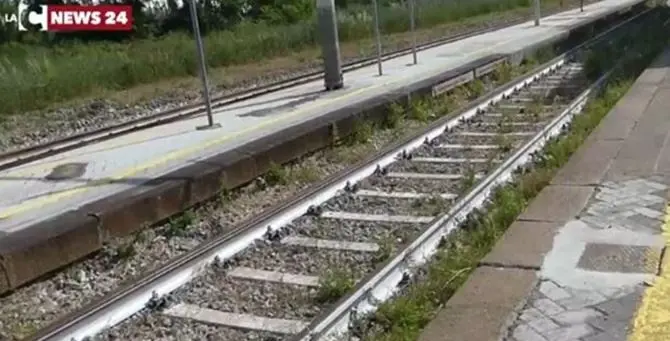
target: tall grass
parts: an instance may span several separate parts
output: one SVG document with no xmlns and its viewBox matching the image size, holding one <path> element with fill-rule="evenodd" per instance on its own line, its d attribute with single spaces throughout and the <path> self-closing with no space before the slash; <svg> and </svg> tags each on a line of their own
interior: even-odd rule
<svg viewBox="0 0 670 341">
<path fill-rule="evenodd" d="M 29 45 L 10 44 L 0 47 L 0 102 L 5 114 L 40 108 L 50 104 L 88 95 L 97 91 L 123 89 L 168 78 L 197 74 L 193 38 L 184 33 L 170 35 L 160 38 L 120 44 L 116 43 L 76 44 L 51 48 Z M 211 68 L 255 62 L 316 46 L 317 36 L 315 20 L 310 20 L 293 25 L 271 26 L 261 23 L 244 23 L 230 31 L 211 32 L 205 39 L 207 62 Z M 475 16 L 530 6 L 530 0 L 423 0 L 417 10 L 417 25 L 422 28 L 429 28 Z M 369 39 L 373 34 L 371 7 L 354 7 L 338 14 L 341 41 Z M 381 29 L 384 34 L 408 31 L 409 21 L 406 8 L 400 7 L 382 8 L 381 14 Z"/>
</svg>

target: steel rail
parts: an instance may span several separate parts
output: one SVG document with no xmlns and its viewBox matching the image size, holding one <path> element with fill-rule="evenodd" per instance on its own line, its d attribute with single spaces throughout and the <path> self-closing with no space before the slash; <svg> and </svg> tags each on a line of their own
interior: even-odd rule
<svg viewBox="0 0 670 341">
<path fill-rule="evenodd" d="M 205 105 L 200 103 L 195 103 L 162 112 L 94 130 L 73 135 L 45 143 L 0 153 L 0 171 L 19 166 L 30 162 L 119 136 L 161 125 L 196 116 L 205 113 Z M 220 108 L 271 93 L 319 80 L 323 77 L 323 71 L 316 71 L 247 90 L 242 90 L 231 94 L 218 97 L 212 99 L 212 108 Z M 482 29 L 478 29 L 429 41 L 418 46 L 416 51 L 422 51 L 460 40 L 509 27 L 525 22 L 525 17 L 502 24 Z M 344 64 L 343 72 L 349 72 L 373 65 L 377 62 L 376 57 L 367 57 Z M 412 48 L 408 47 L 383 54 L 382 60 L 386 61 L 412 54 Z"/>
<path fill-rule="evenodd" d="M 394 162 L 397 156 L 420 146 L 428 139 L 442 134 L 446 128 L 461 124 L 461 120 L 475 115 L 478 111 L 487 107 L 555 69 L 581 50 L 598 42 L 611 33 L 652 10 L 648 9 L 620 23 L 547 63 L 530 72 L 531 76 L 525 75 L 502 86 L 478 100 L 454 118 L 446 117 L 435 122 L 422 132 L 404 139 L 349 168 L 344 170 L 303 192 L 295 198 L 241 224 L 228 234 L 220 236 L 173 260 L 156 270 L 130 282 L 115 291 L 48 326 L 32 336 L 29 340 L 79 340 L 115 325 L 151 304 L 160 304 L 161 298 L 188 282 L 215 260 L 229 260 L 256 240 L 276 231 L 307 212 L 313 207 L 326 201 L 342 190 L 374 173 L 378 168 L 382 168 Z M 318 320 L 308 328 L 307 334 L 321 333 L 332 326 L 334 317 L 325 317 Z M 451 209 L 446 216 L 451 217 L 456 215 Z M 341 315 L 341 311 L 335 311 L 335 315 Z M 344 299 L 349 303 L 350 296 Z"/>
</svg>

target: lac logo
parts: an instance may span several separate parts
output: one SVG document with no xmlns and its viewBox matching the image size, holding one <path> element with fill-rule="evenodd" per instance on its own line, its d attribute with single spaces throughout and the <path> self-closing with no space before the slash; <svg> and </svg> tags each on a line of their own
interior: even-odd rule
<svg viewBox="0 0 670 341">
<path fill-rule="evenodd" d="M 16 21 L 19 31 L 28 31 L 29 29 L 23 24 L 26 19 L 28 23 L 34 27 L 37 26 L 37 31 L 47 31 L 47 21 L 46 23 L 47 15 L 46 16 L 47 9 L 47 5 L 40 5 L 38 9 L 39 9 L 39 13 L 33 10 L 30 10 L 29 6 L 25 4 L 18 4 L 18 20 Z"/>
<path fill-rule="evenodd" d="M 132 6 L 122 5 L 95 5 L 91 6 L 79 5 L 49 5 L 31 6 L 19 3 L 16 14 L 5 14 L 3 19 L 4 23 L 15 22 L 19 31 L 82 31 L 86 30 L 91 31 L 127 31 L 132 30 L 133 23 Z"/>
</svg>

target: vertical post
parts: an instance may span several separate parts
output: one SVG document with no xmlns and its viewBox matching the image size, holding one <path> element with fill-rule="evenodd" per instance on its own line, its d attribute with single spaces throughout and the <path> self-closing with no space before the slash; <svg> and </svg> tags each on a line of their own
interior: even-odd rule
<svg viewBox="0 0 670 341">
<path fill-rule="evenodd" d="M 209 90 L 209 85 L 207 75 L 205 57 L 204 49 L 201 35 L 200 33 L 195 0 L 188 0 L 189 4 L 189 9 L 196 45 L 197 52 L 199 56 L 199 66 L 200 76 L 203 86 L 203 96 L 207 112 L 208 120 L 208 126 L 200 126 L 196 128 L 200 130 L 220 127 L 220 124 L 214 124 L 213 120 Z"/>
<path fill-rule="evenodd" d="M 541 15 L 540 10 L 540 0 L 534 0 L 535 19 L 534 22 L 535 26 L 539 26 L 540 24 L 540 19 Z"/>
<path fill-rule="evenodd" d="M 410 27 L 412 38 L 412 48 L 413 60 L 413 64 L 417 64 L 416 38 L 415 29 L 415 0 L 409 0 L 410 14 Z"/>
<path fill-rule="evenodd" d="M 382 73 L 382 40 L 381 35 L 379 32 L 379 6 L 377 6 L 377 0 L 372 0 L 372 6 L 374 10 L 375 20 L 375 39 L 377 42 L 377 69 L 379 72 L 380 77 Z"/>
<path fill-rule="evenodd" d="M 324 80 L 326 91 L 335 90 L 343 87 L 343 79 L 339 44 L 337 22 L 334 0 L 317 0 L 318 27 L 322 49 L 322 54 L 324 62 Z"/>
<path fill-rule="evenodd" d="M 580 12 L 583 12 L 584 10 L 583 6 L 584 4 L 584 0 L 580 0 Z"/>
</svg>

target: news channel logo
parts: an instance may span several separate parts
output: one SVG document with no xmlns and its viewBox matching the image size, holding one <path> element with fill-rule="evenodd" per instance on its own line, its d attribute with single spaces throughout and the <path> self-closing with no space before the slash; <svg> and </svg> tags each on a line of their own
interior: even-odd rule
<svg viewBox="0 0 670 341">
<path fill-rule="evenodd" d="M 47 5 L 31 6 L 20 3 L 17 9 L 17 25 L 19 31 L 47 31 Z"/>
</svg>

